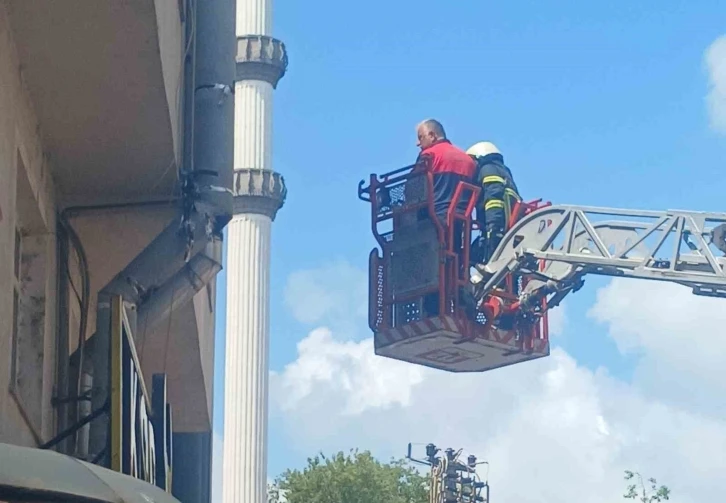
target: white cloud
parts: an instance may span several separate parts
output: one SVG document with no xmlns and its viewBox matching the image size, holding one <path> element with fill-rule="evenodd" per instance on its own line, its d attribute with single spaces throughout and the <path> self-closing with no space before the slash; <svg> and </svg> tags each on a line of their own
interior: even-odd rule
<svg viewBox="0 0 726 503">
<path fill-rule="evenodd" d="M 356 327 L 364 325 L 367 312 L 368 277 L 366 273 L 344 261 L 339 261 L 317 268 L 298 271 L 289 276 L 285 289 L 285 303 L 295 318 L 303 324 L 326 324 L 346 333 L 357 332 Z"/>
<path fill-rule="evenodd" d="M 307 453 L 358 446 L 371 449 L 380 456 L 401 455 L 409 441 L 424 443 L 432 441 L 442 446 L 463 447 L 491 463 L 490 480 L 499 502 L 580 502 L 607 503 L 620 499 L 624 485 L 621 478 L 623 469 L 639 469 L 668 483 L 677 493 L 679 501 L 708 502 L 718 489 L 721 472 L 726 465 L 726 424 L 647 399 L 635 390 L 601 374 L 584 369 L 559 348 L 549 358 L 484 374 L 457 375 L 415 368 L 373 355 L 370 341 L 340 343 L 326 334 L 315 333 L 305 340 L 299 358 L 281 374 L 273 376 L 273 407 L 288 418 L 288 434 L 297 440 L 297 448 Z"/>
<path fill-rule="evenodd" d="M 548 324 L 550 336 L 559 336 L 563 334 L 567 326 L 567 317 L 566 304 L 563 303 L 558 306 L 550 310 L 548 316 Z"/>
<path fill-rule="evenodd" d="M 618 279 L 598 291 L 596 304 L 588 314 L 593 318 L 608 325 L 609 333 L 622 353 L 639 355 L 635 377 L 638 385 L 660 399 L 675 403 L 686 403 L 720 417 L 726 417 L 726 404 L 724 400 L 714 400 L 714 396 L 723 396 L 726 392 L 726 382 L 722 377 L 726 358 L 726 300 L 693 295 L 690 289 L 681 285 Z"/>
<path fill-rule="evenodd" d="M 615 281 L 598 293 L 598 300 L 590 315 L 608 326 L 609 332 L 623 352 L 637 351 L 642 356 L 635 385 L 613 379 L 604 369 L 594 372 L 581 366 L 562 349 L 553 349 L 551 357 L 482 374 L 450 374 L 375 356 L 371 338 L 357 342 L 324 327 L 314 330 L 298 344 L 298 358 L 271 378 L 271 413 L 282 417 L 295 449 L 304 454 L 356 447 L 369 448 L 382 457 L 403 455 L 407 442 L 434 442 L 443 447 L 463 447 L 491 463 L 490 482 L 499 502 L 559 502 L 610 503 L 621 500 L 624 490 L 623 469 L 639 470 L 670 485 L 679 502 L 713 502 L 719 492 L 726 461 L 726 417 L 715 409 L 707 410 L 694 401 L 681 402 L 640 383 L 656 382 L 671 371 L 680 376 L 691 375 L 702 386 L 720 390 L 717 363 L 726 361 L 726 354 L 720 353 L 726 342 L 714 342 L 724 325 L 726 310 L 714 309 L 717 301 L 692 296 L 687 288 L 660 284 Z M 567 324 L 564 309 L 550 322 L 561 329 Z M 708 342 L 693 342 L 698 333 Z M 568 335 L 578 335 L 568 327 Z"/>
<path fill-rule="evenodd" d="M 719 132 L 726 133 L 726 35 L 723 35 L 714 41 L 705 52 L 705 61 L 709 76 L 709 91 L 706 100 L 712 128 Z"/>
<path fill-rule="evenodd" d="M 418 367 L 377 357 L 374 353 L 372 339 L 368 339 L 358 343 L 350 341 L 342 342 L 334 340 L 331 331 L 325 328 L 320 328 L 313 331 L 304 339 L 298 343 L 299 358 L 284 369 L 285 380 L 279 382 L 280 396 L 285 396 L 280 405 L 283 410 L 294 410 L 304 402 L 309 406 L 311 394 L 316 391 L 326 402 L 334 401 L 336 405 L 343 403 L 341 414 L 356 414 L 368 408 L 385 408 L 397 405 L 408 406 L 411 400 L 410 388 L 390 385 L 402 380 L 413 386 L 422 381 L 422 370 Z M 273 372 L 273 379 L 277 377 Z"/>
</svg>

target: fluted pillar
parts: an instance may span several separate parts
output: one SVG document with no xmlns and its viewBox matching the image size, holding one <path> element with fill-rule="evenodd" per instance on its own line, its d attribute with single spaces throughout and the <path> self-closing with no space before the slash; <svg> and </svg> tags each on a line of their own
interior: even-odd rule
<svg viewBox="0 0 726 503">
<path fill-rule="evenodd" d="M 272 108 L 273 92 L 287 68 L 287 53 L 283 43 L 271 37 L 271 0 L 237 0 L 237 66 L 235 87 L 234 216 L 228 225 L 226 358 L 224 451 L 222 503 L 266 503 L 269 348 L 269 318 L 270 248 L 272 224 L 287 195 L 283 177 L 272 170 Z"/>
<path fill-rule="evenodd" d="M 238 37 L 250 34 L 266 35 L 270 35 L 272 31 L 272 0 L 238 0 L 236 14 L 236 32 Z"/>
<path fill-rule="evenodd" d="M 269 321 L 269 270 L 271 218 L 260 214 L 242 214 L 234 216 L 228 227 L 228 274 L 226 366 L 224 455 L 223 474 L 223 502 L 262 502 L 265 490 L 267 454 L 266 448 L 267 434 L 267 376 L 269 345 L 268 333 Z"/>
<path fill-rule="evenodd" d="M 234 166 L 240 168 L 254 168 L 269 169 L 272 163 L 272 98 L 273 88 L 269 83 L 258 81 L 242 81 L 235 84 L 235 139 Z"/>
</svg>

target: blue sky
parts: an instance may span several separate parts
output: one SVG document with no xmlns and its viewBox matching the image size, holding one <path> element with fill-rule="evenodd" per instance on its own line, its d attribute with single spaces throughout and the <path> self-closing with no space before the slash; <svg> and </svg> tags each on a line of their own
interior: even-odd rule
<svg viewBox="0 0 726 503">
<path fill-rule="evenodd" d="M 285 299 L 292 275 L 305 270 L 320 280 L 321 268 L 343 268 L 354 281 L 367 266 L 367 256 L 374 243 L 369 228 L 369 208 L 356 197 L 357 182 L 372 172 L 383 172 L 411 162 L 417 153 L 414 125 L 428 116 L 441 120 L 453 142 L 465 148 L 476 141 L 489 140 L 500 146 L 524 196 L 563 203 L 650 209 L 680 208 L 723 212 L 723 185 L 726 138 L 708 115 L 709 75 L 704 53 L 725 32 L 726 3 L 722 1 L 556 2 L 460 2 L 448 7 L 430 0 L 411 2 L 276 1 L 273 33 L 289 47 L 290 67 L 275 93 L 273 168 L 285 176 L 290 197 L 273 226 L 271 305 L 271 370 L 281 372 L 299 357 L 297 344 L 319 326 L 329 326 L 337 339 L 358 342 L 370 337 L 363 319 L 352 315 L 346 324 L 340 311 L 303 324 Z M 603 371 L 620 385 L 638 385 L 637 394 L 650 400 L 652 389 L 644 384 L 645 345 L 633 352 L 623 351 L 615 331 L 617 319 L 599 323 L 588 314 L 608 280 L 590 279 L 586 288 L 567 301 L 565 330 L 555 343 L 581 368 L 595 375 Z M 295 442 L 300 434 L 287 427 L 283 416 L 271 414 L 269 476 L 299 465 L 313 452 Z M 215 391 L 215 429 L 222 433 L 224 318 L 218 315 Z M 224 314 L 225 272 L 220 275 L 218 313 Z M 348 438 L 350 446 L 368 447 L 365 438 Z M 343 291 L 360 291 L 360 283 Z M 720 425 L 725 417 L 708 417 Z M 401 439 L 400 455 L 409 439 Z"/>
</svg>

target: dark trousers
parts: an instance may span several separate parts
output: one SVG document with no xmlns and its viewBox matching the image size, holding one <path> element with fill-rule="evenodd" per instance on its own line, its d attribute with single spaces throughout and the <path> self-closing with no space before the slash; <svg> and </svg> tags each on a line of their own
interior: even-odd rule
<svg viewBox="0 0 726 503">
<path fill-rule="evenodd" d="M 486 223 L 480 223 L 481 235 L 476 238 L 472 244 L 470 258 L 471 265 L 482 263 L 486 264 L 492 257 L 493 254 L 501 242 L 505 234 L 505 222 L 503 221 L 490 221 Z"/>
</svg>

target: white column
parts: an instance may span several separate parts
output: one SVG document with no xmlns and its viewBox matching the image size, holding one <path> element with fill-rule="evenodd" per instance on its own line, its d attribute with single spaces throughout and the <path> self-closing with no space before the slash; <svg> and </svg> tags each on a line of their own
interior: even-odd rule
<svg viewBox="0 0 726 503">
<path fill-rule="evenodd" d="M 235 85 L 235 130 L 234 169 L 272 169 L 272 128 L 273 86 L 268 82 L 256 80 L 239 81 Z"/>
<path fill-rule="evenodd" d="M 237 0 L 236 7 L 236 32 L 237 36 L 253 35 L 271 35 L 272 31 L 272 0 Z"/>
<path fill-rule="evenodd" d="M 269 275 L 271 220 L 268 216 L 260 214 L 236 214 L 228 225 L 226 363 L 223 486 L 223 503 L 262 503 L 266 502 L 267 432 L 269 337 Z"/>
<path fill-rule="evenodd" d="M 228 226 L 225 415 L 222 502 L 227 503 L 266 503 L 269 348 L 269 289 L 271 228 L 277 212 L 284 203 L 286 192 L 283 178 L 272 170 L 272 125 L 273 91 L 287 67 L 287 52 L 281 41 L 272 38 L 272 0 L 237 0 L 236 30 L 238 45 L 235 93 L 234 170 L 235 213 Z"/>
</svg>

